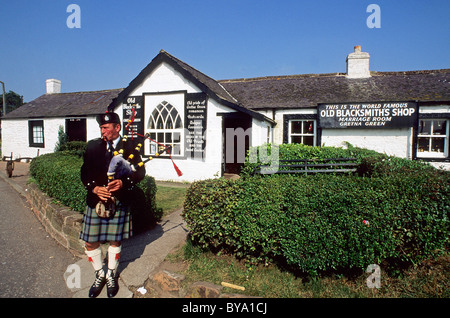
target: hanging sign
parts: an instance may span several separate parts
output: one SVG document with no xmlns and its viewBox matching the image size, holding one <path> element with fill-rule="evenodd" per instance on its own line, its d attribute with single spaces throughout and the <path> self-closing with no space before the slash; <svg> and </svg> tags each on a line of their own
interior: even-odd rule
<svg viewBox="0 0 450 318">
<path fill-rule="evenodd" d="M 186 93 L 185 116 L 185 153 L 188 158 L 205 160 L 206 135 L 207 111 L 207 95 L 204 93 Z"/>
<path fill-rule="evenodd" d="M 318 119 L 320 128 L 400 128 L 413 127 L 416 123 L 418 111 L 416 102 L 378 102 L 376 103 L 356 103 L 334 104 L 318 104 Z"/>
</svg>

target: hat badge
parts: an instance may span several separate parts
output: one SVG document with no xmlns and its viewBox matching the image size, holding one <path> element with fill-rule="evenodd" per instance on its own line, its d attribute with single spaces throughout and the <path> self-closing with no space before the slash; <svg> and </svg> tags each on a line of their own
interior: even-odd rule
<svg viewBox="0 0 450 318">
<path fill-rule="evenodd" d="M 109 121 L 109 116 L 107 115 L 105 115 L 104 119 L 106 120 L 104 121 Z"/>
</svg>

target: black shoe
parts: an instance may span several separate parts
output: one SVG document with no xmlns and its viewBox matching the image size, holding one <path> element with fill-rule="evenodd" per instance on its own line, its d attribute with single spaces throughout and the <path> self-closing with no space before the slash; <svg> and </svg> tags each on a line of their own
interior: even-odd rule
<svg viewBox="0 0 450 318">
<path fill-rule="evenodd" d="M 117 293 L 119 289 L 119 287 L 117 279 L 115 274 L 113 270 L 108 269 L 108 273 L 106 278 L 107 292 L 107 296 L 111 298 L 112 297 L 114 297 Z"/>
<path fill-rule="evenodd" d="M 106 278 L 105 278 L 103 270 L 100 270 L 96 271 L 96 277 L 94 282 L 89 291 L 89 296 L 90 298 L 94 298 L 98 296 L 100 293 L 106 282 Z"/>
</svg>

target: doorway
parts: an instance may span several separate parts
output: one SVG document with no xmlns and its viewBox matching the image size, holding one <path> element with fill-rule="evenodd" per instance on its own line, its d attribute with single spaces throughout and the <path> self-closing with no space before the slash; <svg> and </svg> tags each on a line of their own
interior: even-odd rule
<svg viewBox="0 0 450 318">
<path fill-rule="evenodd" d="M 223 146 L 222 167 L 223 173 L 232 174 L 239 174 L 244 163 L 248 151 L 251 144 L 251 135 L 252 117 L 243 113 L 233 112 L 235 113 L 229 113 L 223 114 L 222 121 L 222 136 Z"/>
<path fill-rule="evenodd" d="M 84 118 L 68 118 L 65 123 L 66 127 L 66 133 L 68 137 L 68 141 L 86 141 L 86 119 Z"/>
</svg>

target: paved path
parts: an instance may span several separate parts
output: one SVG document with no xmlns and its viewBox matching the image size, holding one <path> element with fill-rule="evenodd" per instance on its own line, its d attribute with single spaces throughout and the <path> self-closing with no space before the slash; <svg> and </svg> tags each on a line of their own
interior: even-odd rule
<svg viewBox="0 0 450 318">
<path fill-rule="evenodd" d="M 74 263 L 77 259 L 48 235 L 44 228 L 34 215 L 24 198 L 2 178 L 0 178 L 0 225 L 0 298 L 10 298 L 49 297 L 53 298 L 66 297 L 72 297 L 72 293 L 66 286 L 63 275 L 68 265 Z"/>
<path fill-rule="evenodd" d="M 132 286 L 137 287 L 143 286 L 149 275 L 163 261 L 170 251 L 184 242 L 188 233 L 186 225 L 181 216 L 181 209 L 167 216 L 151 230 L 135 236 L 123 242 L 121 261 L 118 269 L 120 273 L 119 286 L 120 288 L 116 298 L 125 298 L 133 296 L 132 292 L 127 288 Z M 69 259 L 74 262 L 67 262 L 69 258 L 61 265 L 64 270 L 59 276 L 55 275 L 56 279 L 62 278 L 60 282 L 66 286 L 66 278 L 69 283 L 70 288 L 69 293 L 60 296 L 65 297 L 85 298 L 88 294 L 88 291 L 94 279 L 94 272 L 86 257 L 79 259 Z M 29 164 L 25 163 L 16 163 L 12 178 L 7 178 L 5 170 L 6 162 L 0 162 L 0 178 L 20 194 L 26 193 L 26 186 L 29 175 L 28 170 Z M 106 287 L 99 296 L 99 298 L 106 297 Z M 22 265 L 32 272 L 32 266 L 25 263 Z M 39 221 L 35 218 L 31 218 L 33 223 L 40 225 Z M 12 240 L 13 244 L 18 244 L 18 240 Z M 59 245 L 53 249 L 62 249 Z M 29 211 L 30 215 L 34 217 L 30 209 Z M 68 272 L 64 273 L 69 266 Z M 16 197 L 20 197 L 16 192 Z M 54 297 L 49 294 L 48 297 Z M 79 273 L 79 277 L 75 276 Z M 45 293 L 42 297 L 46 297 Z"/>
</svg>

